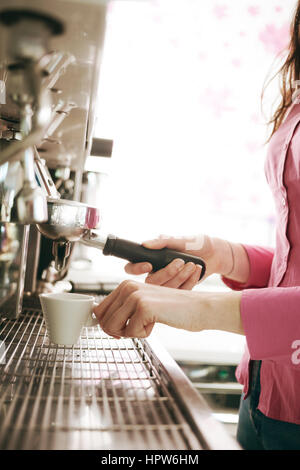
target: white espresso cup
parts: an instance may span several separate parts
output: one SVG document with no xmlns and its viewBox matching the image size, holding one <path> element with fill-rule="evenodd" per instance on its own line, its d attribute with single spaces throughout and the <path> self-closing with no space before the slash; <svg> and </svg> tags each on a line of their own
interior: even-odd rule
<svg viewBox="0 0 300 470">
<path fill-rule="evenodd" d="M 98 320 L 93 315 L 93 309 L 95 305 L 94 297 L 89 295 L 72 293 L 48 293 L 39 295 L 46 326 L 50 341 L 59 345 L 72 346 L 77 343 L 81 333 L 82 328 L 85 326 L 89 327 L 98 325 Z"/>
</svg>

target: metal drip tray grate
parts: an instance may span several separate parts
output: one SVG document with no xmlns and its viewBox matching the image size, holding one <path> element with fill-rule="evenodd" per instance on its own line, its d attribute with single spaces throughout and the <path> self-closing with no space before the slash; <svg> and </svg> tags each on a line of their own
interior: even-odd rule
<svg viewBox="0 0 300 470">
<path fill-rule="evenodd" d="M 0 364 L 0 448 L 5 449 L 186 449 L 198 449 L 202 447 L 191 426 L 184 416 L 177 401 L 168 389 L 168 379 L 164 380 L 147 353 L 147 343 L 137 340 L 126 339 L 116 340 L 105 335 L 100 328 L 86 328 L 77 345 L 72 348 L 58 347 L 49 342 L 41 311 L 26 309 L 17 321 L 0 318 L 0 338 L 2 342 Z"/>
</svg>

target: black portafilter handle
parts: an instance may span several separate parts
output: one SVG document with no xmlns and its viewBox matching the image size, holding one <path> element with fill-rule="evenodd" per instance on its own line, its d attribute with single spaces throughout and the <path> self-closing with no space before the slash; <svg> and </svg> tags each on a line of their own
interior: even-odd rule
<svg viewBox="0 0 300 470">
<path fill-rule="evenodd" d="M 158 271 L 166 266 L 175 259 L 181 258 L 185 263 L 192 262 L 195 264 L 201 265 L 202 268 L 199 280 L 201 280 L 205 274 L 206 268 L 205 262 L 199 257 L 173 250 L 168 248 L 154 249 L 147 248 L 137 243 L 116 237 L 113 235 L 109 235 L 103 249 L 103 255 L 111 255 L 131 262 L 132 263 L 147 262 L 151 263 L 154 271 Z"/>
</svg>

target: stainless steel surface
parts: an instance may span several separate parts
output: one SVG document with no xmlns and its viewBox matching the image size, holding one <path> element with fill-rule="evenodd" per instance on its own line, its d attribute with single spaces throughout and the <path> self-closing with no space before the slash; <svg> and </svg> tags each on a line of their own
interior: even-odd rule
<svg viewBox="0 0 300 470">
<path fill-rule="evenodd" d="M 79 240 L 92 229 L 99 227 L 100 218 L 100 214 L 98 209 L 94 207 L 78 202 L 61 199 L 59 200 L 49 198 L 47 201 L 48 215 L 47 223 L 37 224 L 38 229 L 43 235 L 55 241 L 64 243 L 77 241 Z"/>
<path fill-rule="evenodd" d="M 37 183 L 35 176 L 35 167 L 33 147 L 24 147 L 24 151 L 21 159 L 21 163 L 23 168 L 23 181 L 22 188 L 17 193 L 15 198 L 17 209 L 17 221 L 26 224 L 42 222 L 47 220 L 47 215 L 46 196 L 41 187 Z M 21 142 L 26 142 L 26 138 L 30 134 L 32 121 L 31 117 L 33 112 L 32 107 L 27 104 L 21 109 L 20 131 L 23 138 Z"/>
<path fill-rule="evenodd" d="M 51 114 L 51 100 L 49 91 L 43 85 L 43 74 L 42 59 L 49 51 L 50 32 L 44 21 L 33 15 L 31 17 L 26 15 L 13 22 L 7 21 L 7 10 L 1 10 L 0 15 L 3 30 L 3 24 L 7 26 L 7 50 L 5 55 L 7 63 L 8 74 L 6 99 L 7 103 L 3 106 L 8 109 L 1 110 L 1 115 L 9 113 L 9 106 L 17 105 L 17 118 L 20 122 L 21 140 L 14 141 L 1 152 L 0 159 L 0 165 L 16 158 L 23 159 L 23 153 L 40 141 L 50 122 Z"/>
<path fill-rule="evenodd" d="M 25 276 L 24 289 L 25 295 L 31 295 L 31 293 L 35 293 L 37 290 L 37 273 L 40 253 L 41 241 L 41 235 L 38 231 L 35 225 L 30 225 L 29 233 L 28 246 L 36 249 L 29 249 L 27 255 L 26 271 Z"/>
<path fill-rule="evenodd" d="M 179 360 L 178 363 L 192 383 L 194 388 L 203 396 L 209 405 L 215 418 L 224 424 L 227 430 L 232 436 L 236 436 L 239 417 L 240 402 L 242 391 L 242 385 L 238 383 L 235 376 L 236 368 L 236 364 L 220 364 L 195 362 L 193 361 Z"/>
<path fill-rule="evenodd" d="M 90 247 L 97 248 L 101 250 L 103 250 L 105 246 L 107 239 L 107 237 L 92 231 L 88 231 L 80 240 L 83 245 Z"/>
<path fill-rule="evenodd" d="M 47 223 L 37 224 L 38 230 L 46 237 L 53 240 L 52 252 L 54 256 L 56 270 L 62 273 L 66 269 L 71 252 L 71 243 L 79 240 L 85 235 L 89 233 L 91 229 L 99 227 L 100 215 L 98 209 L 83 203 L 61 199 L 57 199 L 47 198 L 47 204 L 48 218 Z"/>
<path fill-rule="evenodd" d="M 74 241 L 85 234 L 92 228 L 97 227 L 99 222 L 99 213 L 98 209 L 92 207 L 81 203 L 59 199 L 49 199 L 47 203 L 47 208 L 48 224 L 37 225 L 41 233 L 45 234 L 47 237 L 55 240 L 53 250 L 56 268 L 60 270 L 65 276 L 72 249 L 69 241 Z M 6 222 L 0 222 L 0 305 L 9 305 L 9 309 L 13 315 L 17 315 L 21 310 L 27 256 L 28 252 L 28 240 L 29 226 L 21 224 Z M 4 219 L 9 212 L 9 219 L 14 220 L 13 206 L 8 199 L 7 205 L 2 204 Z M 31 262 L 27 267 L 28 273 L 36 274 L 36 257 L 30 257 Z M 29 282 L 32 286 L 37 285 L 33 277 Z M 38 250 L 38 244 L 35 244 L 34 249 Z M 14 173 L 7 180 L 11 180 Z"/>
<path fill-rule="evenodd" d="M 46 198 L 40 187 L 39 187 L 31 181 L 25 180 L 23 186 L 21 190 L 16 196 L 17 206 L 18 222 L 24 224 L 31 224 L 41 222 L 47 220 L 47 209 Z"/>
<path fill-rule="evenodd" d="M 21 161 L 22 170 L 22 183 L 19 191 L 13 186 L 16 209 L 15 214 L 15 221 L 25 224 L 47 221 L 46 195 L 38 185 L 35 178 L 34 155 L 33 146 L 45 132 L 51 117 L 51 104 L 50 93 L 43 85 L 43 75 L 44 71 L 42 63 L 49 50 L 49 40 L 51 36 L 51 32 L 43 17 L 28 11 L 18 15 L 15 9 L 0 11 L 0 17 L 2 28 L 6 25 L 7 33 L 7 45 L 6 50 L 8 77 L 6 98 L 8 106 L 7 113 L 11 104 L 17 108 L 18 129 L 20 136 L 20 140 L 11 139 L 10 145 L 5 146 L 0 154 L 0 164 L 2 165 L 17 158 Z M 15 185 L 20 183 L 16 180 Z M 1 116 L 3 111 L 1 107 Z"/>
<path fill-rule="evenodd" d="M 225 383 L 213 382 L 208 383 L 198 382 L 193 382 L 194 387 L 202 393 L 230 394 L 228 393 L 241 396 L 239 395 L 241 395 L 243 387 L 238 383 L 233 383 L 229 382 Z"/>
<path fill-rule="evenodd" d="M 28 247 L 29 225 L 21 225 L 10 223 L 0 223 L 0 311 L 4 311 L 12 318 L 16 318 L 21 312 L 24 287 L 25 275 Z"/>
<path fill-rule="evenodd" d="M 70 254 L 70 242 L 80 241 L 84 244 L 101 250 L 105 247 L 106 238 L 91 231 L 99 226 L 100 218 L 100 213 L 98 209 L 83 203 L 61 199 L 56 199 L 48 198 L 47 202 L 48 214 L 48 218 L 47 223 L 37 224 L 38 230 L 46 237 L 53 240 L 53 252 L 55 259 L 55 268 L 59 271 L 64 269 L 68 258 Z"/>
<path fill-rule="evenodd" d="M 51 198 L 58 199 L 61 197 L 55 185 L 48 169 L 44 162 L 40 157 L 37 151 L 36 147 L 33 148 L 34 152 L 35 173 L 35 177 L 38 182 L 39 186 L 43 189 L 46 196 Z"/>
<path fill-rule="evenodd" d="M 51 90 L 55 93 L 63 93 L 59 88 L 53 88 L 60 77 L 67 69 L 69 65 L 75 62 L 75 58 L 72 54 L 60 51 L 52 51 L 48 56 L 44 58 L 47 62 L 44 66 L 45 73 L 45 77 L 43 81 L 43 86 Z"/>
<path fill-rule="evenodd" d="M 50 2 L 45 0 L 1 0 L 0 10 L 13 8 L 30 10 L 52 18 L 63 25 L 63 33 L 49 39 L 51 54 L 46 55 L 43 59 L 43 69 L 46 75 L 43 79 L 43 88 L 48 91 L 51 95 L 54 106 L 51 119 L 59 119 L 66 117 L 58 126 L 50 124 L 46 132 L 46 139 L 43 131 L 36 133 L 30 144 L 42 149 L 48 167 L 53 168 L 60 164 L 68 162 L 68 166 L 74 171 L 83 170 L 85 160 L 90 151 L 94 126 L 96 99 L 99 81 L 101 60 L 103 50 L 106 22 L 107 0 L 54 0 Z M 7 75 L 7 66 L 10 62 L 7 51 L 12 48 L 13 41 L 8 37 L 8 28 L 2 27 L 0 33 L 0 79 L 6 81 L 6 88 L 10 90 L 10 71 Z M 8 118 L 10 126 L 13 130 L 18 127 L 18 112 L 13 103 L 7 103 L 1 106 L 1 119 Z M 37 34 L 38 30 L 36 26 L 30 30 L 36 33 L 28 37 L 32 41 L 19 43 L 20 48 L 23 44 L 23 53 L 38 51 L 32 47 L 32 42 L 41 43 L 46 33 Z M 61 105 L 69 109 L 67 117 L 61 113 Z"/>
<path fill-rule="evenodd" d="M 107 0 L 0 0 L 0 80 L 3 85 L 0 110 L 0 274 L 0 305 L 6 305 L 17 316 L 21 309 L 25 272 L 28 280 L 26 284 L 30 294 L 43 286 L 42 281 L 55 283 L 66 275 L 73 245 L 54 244 L 56 266 L 60 271 L 53 277 L 52 241 L 47 246 L 40 234 L 37 238 L 32 250 L 44 249 L 44 253 L 27 257 L 29 225 L 48 221 L 46 197 L 57 198 L 61 197 L 48 170 L 61 169 L 63 186 L 74 190 L 67 192 L 66 198 L 80 200 L 82 173 L 91 148 L 101 61 L 105 33 Z M 68 203 L 68 209 L 63 212 L 56 205 L 49 217 L 64 216 L 64 225 L 75 221 L 77 230 L 94 228 L 98 222 L 98 213 L 96 209 L 80 207 L 75 214 Z M 13 224 L 20 224 L 19 228 Z"/>
<path fill-rule="evenodd" d="M 2 342 L 0 364 L 0 449 L 156 449 L 239 449 L 238 445 L 213 418 L 204 401 L 193 388 L 184 374 L 172 359 L 153 339 L 146 341 L 127 339 L 116 340 L 104 334 L 100 328 L 86 328 L 78 344 L 71 348 L 55 346 L 49 343 L 40 309 L 26 309 L 18 320 L 0 319 L 0 338 Z"/>
<path fill-rule="evenodd" d="M 57 271 L 61 271 L 65 269 L 67 264 L 67 261 L 71 253 L 71 243 L 69 242 L 53 242 L 52 252 L 53 252 L 55 263 L 55 268 Z"/>
</svg>

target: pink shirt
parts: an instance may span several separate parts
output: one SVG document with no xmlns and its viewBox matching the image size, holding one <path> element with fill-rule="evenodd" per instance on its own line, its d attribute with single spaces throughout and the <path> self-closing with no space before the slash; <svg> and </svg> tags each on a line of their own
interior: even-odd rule
<svg viewBox="0 0 300 470">
<path fill-rule="evenodd" d="M 238 381 L 244 385 L 244 391 L 247 397 L 249 382 L 249 359 L 262 360 L 261 371 L 261 391 L 258 408 L 265 415 L 274 419 L 300 424 L 300 125 L 300 104 L 294 104 L 284 122 L 273 136 L 270 142 L 265 167 L 266 177 L 274 197 L 277 217 L 276 226 L 276 249 L 244 245 L 248 255 L 250 264 L 250 275 L 246 285 L 242 285 L 224 278 L 223 281 L 231 288 L 237 290 L 243 289 L 241 303 L 241 315 L 247 343 L 246 350 L 236 373 Z"/>
</svg>

